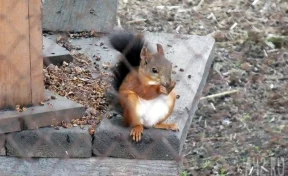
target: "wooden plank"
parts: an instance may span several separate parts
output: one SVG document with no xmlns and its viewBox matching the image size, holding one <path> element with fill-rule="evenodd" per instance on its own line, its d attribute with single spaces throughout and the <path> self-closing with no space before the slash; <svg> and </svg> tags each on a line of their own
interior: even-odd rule
<svg viewBox="0 0 288 176">
<path fill-rule="evenodd" d="M 0 42 L 0 86 L 0 108 L 13 107 L 17 104 L 27 104 L 31 103 L 31 88 L 30 67 L 29 44 L 29 25 L 27 15 L 28 17 L 28 0 L 0 0 L 0 37 L 1 35 Z"/>
<path fill-rule="evenodd" d="M 46 37 L 43 37 L 43 49 L 44 61 L 44 65 L 47 66 L 51 64 L 56 65 L 62 65 L 64 61 L 68 63 L 72 62 L 73 60 L 73 58 L 69 51 L 66 48 L 62 47 L 56 43 L 56 40 L 53 40 Z"/>
<path fill-rule="evenodd" d="M 17 158 L 9 157 L 0 157 L 1 162 L 0 165 L 0 171 L 1 175 L 23 175 L 25 172 L 25 175 L 39 175 L 44 176 L 52 175 L 56 175 L 83 176 L 91 175 L 96 176 L 113 176 L 111 175 L 120 176 L 175 176 L 179 175 L 179 164 L 175 161 L 170 161 L 156 160 L 152 161 L 148 160 L 123 159 L 109 158 L 103 158 L 95 157 L 87 159 L 60 159 L 52 158 L 34 159 L 26 160 Z"/>
<path fill-rule="evenodd" d="M 0 134 L 0 156 L 5 156 L 6 154 L 5 144 L 6 140 L 6 136 L 2 134 Z"/>
<path fill-rule="evenodd" d="M 105 33 L 110 32 L 113 30 L 116 20 L 118 0 L 45 0 L 43 7 L 43 30 L 62 31 L 89 31 L 94 30 L 97 32 L 101 32 Z"/>
<path fill-rule="evenodd" d="M 56 98 L 55 100 L 51 99 L 45 102 L 43 106 L 40 105 L 36 106 L 27 107 L 26 111 L 20 113 L 15 110 L 10 110 L 12 111 L 6 110 L 0 111 L 0 134 L 26 130 L 31 129 L 37 129 L 41 127 L 51 126 L 57 122 L 59 123 L 64 120 L 64 121 L 68 122 L 74 119 L 82 117 L 85 113 L 86 108 L 82 105 L 66 98 L 58 95 L 46 90 L 45 93 L 45 97 L 49 98 L 49 97 L 53 96 Z"/>
<path fill-rule="evenodd" d="M 30 49 L 31 71 L 31 78 L 32 100 L 32 104 L 36 105 L 43 101 L 44 97 L 44 93 L 43 72 L 43 62 L 42 45 L 43 43 L 42 38 L 42 0 L 29 0 L 29 17 L 30 39 Z"/>
</svg>

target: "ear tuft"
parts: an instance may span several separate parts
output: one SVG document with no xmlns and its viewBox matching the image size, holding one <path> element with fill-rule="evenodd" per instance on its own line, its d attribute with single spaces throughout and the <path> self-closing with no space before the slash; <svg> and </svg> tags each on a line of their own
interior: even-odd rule
<svg viewBox="0 0 288 176">
<path fill-rule="evenodd" d="M 159 44 L 155 44 L 157 45 L 157 50 L 159 54 L 164 55 L 164 51 L 162 45 L 158 43 Z"/>
<path fill-rule="evenodd" d="M 141 60 L 145 60 L 146 61 L 151 59 L 151 55 L 147 48 L 145 47 L 143 47 L 140 54 Z"/>
</svg>

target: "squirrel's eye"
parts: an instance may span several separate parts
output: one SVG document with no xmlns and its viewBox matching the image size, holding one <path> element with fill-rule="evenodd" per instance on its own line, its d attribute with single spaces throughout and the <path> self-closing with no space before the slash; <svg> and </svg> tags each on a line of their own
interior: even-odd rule
<svg viewBox="0 0 288 176">
<path fill-rule="evenodd" d="M 154 73 L 158 73 L 158 70 L 156 68 L 152 68 L 152 72 Z"/>
</svg>

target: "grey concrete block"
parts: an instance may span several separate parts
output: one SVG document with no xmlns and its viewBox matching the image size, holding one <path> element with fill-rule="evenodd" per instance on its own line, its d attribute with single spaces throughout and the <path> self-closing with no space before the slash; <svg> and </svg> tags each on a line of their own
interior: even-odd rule
<svg viewBox="0 0 288 176">
<path fill-rule="evenodd" d="M 102 121 L 96 130 L 95 135 L 95 139 L 93 145 L 93 153 L 98 156 L 107 156 L 129 158 L 164 159 L 175 159 L 181 152 L 194 114 L 197 108 L 198 103 L 209 72 L 210 67 L 214 56 L 214 39 L 210 37 L 205 37 L 184 35 L 160 34 L 146 33 L 147 40 L 153 44 L 149 48 L 156 50 L 156 43 L 160 43 L 163 45 L 167 58 L 173 62 L 176 74 L 173 76 L 177 83 L 175 89 L 180 98 L 176 102 L 174 112 L 167 122 L 176 122 L 179 126 L 181 132 L 175 132 L 152 129 L 145 129 L 141 142 L 137 144 L 132 143 L 128 140 L 130 129 L 124 128 L 113 118 L 110 120 L 106 119 Z"/>
<path fill-rule="evenodd" d="M 92 140 L 91 136 L 88 131 L 88 126 L 83 129 L 79 127 L 75 127 L 67 129 L 62 128 L 62 127 L 58 130 L 52 127 L 47 127 L 36 130 L 29 130 L 7 134 L 7 138 L 6 147 L 8 156 L 27 157 L 55 157 L 59 158 L 66 157 L 77 157 L 81 158 L 86 157 L 91 157 L 92 155 L 91 149 L 92 145 Z"/>
<path fill-rule="evenodd" d="M 48 37 L 43 37 L 43 49 L 44 61 L 44 65 L 47 66 L 50 64 L 58 65 L 62 65 L 62 64 L 64 61 L 68 63 L 73 61 L 73 58 L 68 50 L 60 46 L 56 43 L 56 40 L 53 41 L 53 40 L 46 38 Z"/>
<path fill-rule="evenodd" d="M 2 134 L 0 134 L 0 156 L 5 156 L 6 154 L 5 144 L 6 140 L 6 136 Z"/>
<path fill-rule="evenodd" d="M 0 111 L 0 134 L 31 129 L 38 129 L 38 128 L 52 125 L 63 120 L 66 121 L 70 121 L 73 119 L 82 117 L 85 113 L 85 107 L 82 105 L 63 97 L 56 95 L 49 91 L 45 91 L 45 97 L 51 97 L 52 95 L 57 99 L 51 99 L 45 102 L 43 106 L 40 105 L 36 106 L 28 107 L 25 111 L 20 113 L 15 110 L 6 110 Z"/>
<path fill-rule="evenodd" d="M 127 175 L 132 176 L 174 176 L 179 175 L 179 165 L 174 161 L 168 161 L 156 160 L 152 161 L 146 160 L 124 159 L 108 158 L 104 158 L 96 157 L 84 159 L 68 159 L 44 158 L 27 160 L 18 158 L 10 157 L 0 157 L 0 171 L 1 175 L 18 176 L 22 175 L 37 176 L 39 175 L 44 176 L 89 176 L 110 176 L 114 175 L 121 176 Z"/>
<path fill-rule="evenodd" d="M 103 32 L 105 33 L 111 31 L 115 25 L 118 1 L 116 0 L 45 0 L 43 6 L 43 29 L 53 31 L 89 31 L 94 30 L 97 32 Z"/>
</svg>

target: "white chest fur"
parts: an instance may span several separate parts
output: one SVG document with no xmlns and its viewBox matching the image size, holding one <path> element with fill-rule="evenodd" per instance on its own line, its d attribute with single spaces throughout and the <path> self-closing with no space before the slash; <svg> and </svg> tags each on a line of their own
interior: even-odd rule
<svg viewBox="0 0 288 176">
<path fill-rule="evenodd" d="M 165 95 L 159 95 L 158 97 L 152 100 L 146 100 L 139 97 L 139 103 L 137 107 L 137 112 L 140 118 L 141 123 L 146 127 L 151 127 L 156 124 L 160 121 L 167 115 L 169 111 L 169 107 L 170 107 L 172 102 L 171 101 L 170 97 Z"/>
</svg>

